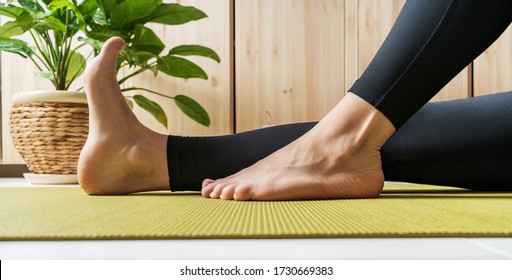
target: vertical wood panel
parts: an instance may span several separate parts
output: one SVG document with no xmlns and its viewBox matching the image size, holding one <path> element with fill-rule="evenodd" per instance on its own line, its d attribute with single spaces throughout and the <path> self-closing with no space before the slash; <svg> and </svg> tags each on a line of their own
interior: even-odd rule
<svg viewBox="0 0 512 280">
<path fill-rule="evenodd" d="M 184 80 L 171 77 L 161 74 L 155 79 L 150 73 L 138 76 L 126 83 L 125 87 L 135 86 L 148 88 L 160 92 L 172 95 L 185 94 L 195 99 L 203 105 L 210 115 L 211 119 L 211 126 L 206 128 L 185 117 L 177 108 L 173 101 L 147 93 L 143 94 L 160 103 L 168 113 L 169 121 L 169 126 L 168 130 L 155 121 L 148 113 L 136 107 L 135 112 L 138 117 L 145 125 L 158 132 L 180 135 L 215 135 L 229 133 L 233 131 L 232 54 L 232 0 L 183 0 L 178 2 L 184 5 L 192 5 L 204 11 L 210 18 L 182 25 L 167 27 L 160 25 L 152 25 L 156 33 L 162 36 L 167 47 L 171 48 L 177 45 L 186 44 L 199 44 L 212 48 L 218 53 L 222 60 L 220 64 L 205 58 L 190 58 L 206 71 L 210 79 L 206 81 L 194 79 Z M 3 163 L 23 163 L 12 145 L 8 131 L 8 116 L 11 105 L 11 95 L 17 92 L 52 89 L 52 85 L 48 82 L 33 75 L 35 68 L 29 61 L 8 53 L 2 53 L 2 123 L 4 128 L 2 133 L 3 145 Z M 82 83 L 78 81 L 72 89 L 78 88 Z"/>
<path fill-rule="evenodd" d="M 265 126 L 294 122 L 318 120 L 326 113 L 341 99 L 345 92 L 344 73 L 344 0 L 258 0 L 235 0 L 235 9 L 236 45 L 235 50 L 236 64 L 236 115 L 237 131 L 244 131 Z"/>
<path fill-rule="evenodd" d="M 474 61 L 474 92 L 475 96 L 478 96 L 512 90 L 512 26 L 510 26 L 500 38 L 478 58 Z"/>
<path fill-rule="evenodd" d="M 359 30 L 359 0 L 346 0 L 345 3 L 345 90 L 347 91 L 357 79 L 359 76 Z"/>
<path fill-rule="evenodd" d="M 405 3 L 405 0 L 359 0 L 359 71 L 361 75 L 369 64 L 382 43 L 391 29 L 395 20 L 398 16 L 401 9 Z M 470 96 L 470 73 L 469 68 L 466 68 L 438 93 L 432 100 L 437 101 L 466 98 Z"/>
</svg>

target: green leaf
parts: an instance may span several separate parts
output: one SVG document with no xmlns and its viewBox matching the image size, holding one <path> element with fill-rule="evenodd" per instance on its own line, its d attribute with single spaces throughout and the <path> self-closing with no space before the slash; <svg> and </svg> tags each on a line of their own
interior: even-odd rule
<svg viewBox="0 0 512 280">
<path fill-rule="evenodd" d="M 130 51 L 129 54 L 125 52 L 123 57 L 131 66 L 136 65 L 140 67 L 144 67 L 148 65 L 148 61 L 154 58 L 159 59 L 161 57 L 157 55 L 150 52 L 142 51 Z"/>
<path fill-rule="evenodd" d="M 12 18 L 16 18 L 22 14 L 26 12 L 23 8 L 18 7 L 14 6 L 8 6 L 5 4 L 0 4 L 0 15 L 5 16 Z"/>
<path fill-rule="evenodd" d="M 72 2 L 68 0 L 54 0 L 48 5 L 48 9 L 51 11 L 51 15 L 57 19 L 68 26 L 68 30 L 77 30 L 85 28 L 85 21 L 80 11 L 76 5 Z"/>
<path fill-rule="evenodd" d="M 163 4 L 158 7 L 155 12 L 148 21 L 158 23 L 169 25 L 178 25 L 186 23 L 192 21 L 201 19 L 207 17 L 205 13 L 198 9 L 193 7 L 184 6 L 177 4 L 170 3 L 172 4 Z"/>
<path fill-rule="evenodd" d="M 29 57 L 33 54 L 33 50 L 30 48 L 26 42 L 20 40 L 1 37 L 0 38 L 0 51 L 6 51 L 8 52 L 17 54 L 25 58 Z"/>
<path fill-rule="evenodd" d="M 58 19 L 52 16 L 49 16 L 44 18 L 38 22 L 37 26 L 43 27 L 46 30 L 53 30 L 65 32 L 66 30 L 66 25 Z"/>
<path fill-rule="evenodd" d="M 218 62 L 220 62 L 220 57 L 218 56 L 216 52 L 209 48 L 197 45 L 183 45 L 174 48 L 170 50 L 169 55 L 190 56 L 201 56 L 210 58 Z"/>
<path fill-rule="evenodd" d="M 11 22 L 7 22 L 1 26 L 0 27 L 0 36 L 2 37 L 11 38 L 11 37 L 20 35 L 24 33 L 23 29 L 22 29 L 18 23 L 14 21 L 9 21 Z"/>
<path fill-rule="evenodd" d="M 120 31 L 112 30 L 100 30 L 98 31 L 92 31 L 87 33 L 87 37 L 100 41 L 105 42 L 110 38 L 116 36 L 123 38 L 126 42 L 129 38 L 129 34 Z"/>
<path fill-rule="evenodd" d="M 184 95 L 178 95 L 174 97 L 174 100 L 179 109 L 186 115 L 200 124 L 208 127 L 210 124 L 210 119 L 205 109 L 201 105 L 191 98 Z"/>
<path fill-rule="evenodd" d="M 53 84 L 54 78 L 54 73 L 50 72 L 36 72 L 36 75 L 39 77 L 50 80 Z"/>
<path fill-rule="evenodd" d="M 43 12 L 44 10 L 39 3 L 35 0 L 18 0 L 21 6 L 31 11 L 38 11 Z"/>
<path fill-rule="evenodd" d="M 158 62 L 157 66 L 159 71 L 166 73 L 168 75 L 181 78 L 193 78 L 208 79 L 208 77 L 204 70 L 192 62 L 186 59 L 179 57 L 169 55 L 161 58 Z"/>
<path fill-rule="evenodd" d="M 75 52 L 71 52 L 68 58 L 67 64 L 66 79 L 66 83 L 65 87 L 68 88 L 71 83 L 78 77 L 83 73 L 86 65 L 86 61 L 84 57 L 79 53 Z"/>
<path fill-rule="evenodd" d="M 40 13 L 24 13 L 22 14 L 16 18 L 16 21 L 22 29 L 25 32 L 29 30 L 35 26 L 41 19 L 44 15 Z"/>
<path fill-rule="evenodd" d="M 99 10 L 94 14 L 93 19 L 93 21 L 91 27 L 93 27 L 96 25 L 102 26 L 106 26 L 107 24 L 107 20 L 103 13 Z"/>
<path fill-rule="evenodd" d="M 137 25 L 134 31 L 134 37 L 132 41 L 132 47 L 139 51 L 144 51 L 149 52 L 153 54 L 158 55 L 162 52 L 165 46 L 156 34 L 150 29 L 141 25 Z"/>
<path fill-rule="evenodd" d="M 113 28 L 118 28 L 122 29 L 129 28 L 138 20 L 146 18 L 151 15 L 156 8 L 160 5 L 162 0 L 148 0 L 144 1 L 134 0 L 127 0 L 115 6 L 110 15 L 111 23 Z"/>
<path fill-rule="evenodd" d="M 52 16 L 47 16 L 43 13 L 39 12 L 33 12 L 29 13 L 24 13 L 18 17 L 17 17 L 16 21 L 24 32 L 31 29 L 35 29 L 39 33 L 50 30 L 62 31 L 63 33 L 66 29 L 66 25 L 56 18 Z"/>
<path fill-rule="evenodd" d="M 110 15 L 113 8 L 117 5 L 119 1 L 117 0 L 96 0 L 98 6 L 102 12 L 105 18 L 108 19 L 110 18 Z"/>
<path fill-rule="evenodd" d="M 54 0 L 48 5 L 48 9 L 52 12 L 62 8 L 68 8 L 72 10 L 77 11 L 78 9 L 71 1 L 67 0 Z"/>
<path fill-rule="evenodd" d="M 142 108 L 148 112 L 155 117 L 156 120 L 158 121 L 167 128 L 168 122 L 165 112 L 159 104 L 141 95 L 135 95 L 133 98 L 136 103 Z"/>
<path fill-rule="evenodd" d="M 78 7 L 78 8 L 80 12 L 84 17 L 87 16 L 92 18 L 96 13 L 97 9 L 98 11 L 98 6 L 95 0 L 84 0 Z"/>
<path fill-rule="evenodd" d="M 102 41 L 87 37 L 86 38 L 82 37 L 79 37 L 78 40 L 80 42 L 85 42 L 92 46 L 95 50 L 101 50 L 102 47 L 104 43 L 104 41 Z"/>
</svg>

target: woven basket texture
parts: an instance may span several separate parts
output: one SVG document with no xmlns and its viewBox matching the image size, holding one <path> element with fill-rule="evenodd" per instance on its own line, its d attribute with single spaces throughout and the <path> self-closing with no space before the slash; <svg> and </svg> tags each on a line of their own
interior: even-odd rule
<svg viewBox="0 0 512 280">
<path fill-rule="evenodd" d="M 32 102 L 14 105 L 11 111 L 10 118 L 10 132 L 14 145 L 25 161 L 30 171 L 36 174 L 77 174 L 77 169 L 78 157 L 85 143 L 88 133 L 89 124 L 88 119 L 88 104 L 47 102 Z"/>
</svg>

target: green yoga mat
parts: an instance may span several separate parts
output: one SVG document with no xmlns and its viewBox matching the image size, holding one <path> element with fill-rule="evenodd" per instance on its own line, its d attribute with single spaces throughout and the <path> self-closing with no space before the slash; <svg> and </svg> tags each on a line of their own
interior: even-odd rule
<svg viewBox="0 0 512 280">
<path fill-rule="evenodd" d="M 378 199 L 271 202 L 241 202 L 206 199 L 194 193 L 172 194 L 168 192 L 143 193 L 125 196 L 88 196 L 77 188 L 18 188 L 0 189 L 0 240 L 60 240 L 83 239 L 176 239 L 199 238 L 264 238 L 391 237 L 512 236 L 512 193 L 493 193 L 473 192 L 452 188 L 411 185 L 386 185 L 384 193 Z"/>
</svg>

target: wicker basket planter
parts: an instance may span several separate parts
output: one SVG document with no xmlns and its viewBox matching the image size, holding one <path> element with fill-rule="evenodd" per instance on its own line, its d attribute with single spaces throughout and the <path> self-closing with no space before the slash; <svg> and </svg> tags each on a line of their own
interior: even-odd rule
<svg viewBox="0 0 512 280">
<path fill-rule="evenodd" d="M 13 96 L 13 104 L 10 116 L 10 131 L 14 146 L 27 164 L 29 170 L 35 174 L 76 174 L 79 154 L 85 143 L 88 133 L 88 108 L 85 93 L 61 91 L 53 91 L 51 92 L 36 92 L 18 93 Z"/>
</svg>

